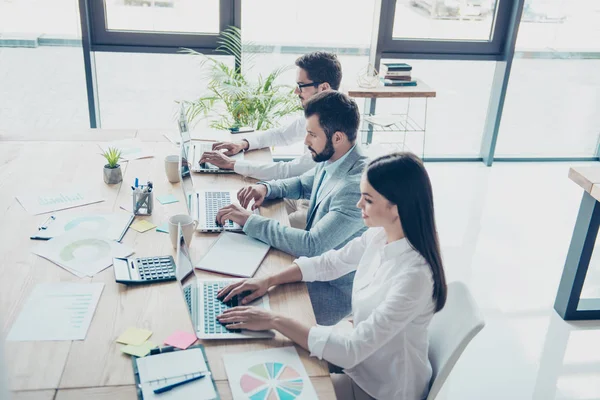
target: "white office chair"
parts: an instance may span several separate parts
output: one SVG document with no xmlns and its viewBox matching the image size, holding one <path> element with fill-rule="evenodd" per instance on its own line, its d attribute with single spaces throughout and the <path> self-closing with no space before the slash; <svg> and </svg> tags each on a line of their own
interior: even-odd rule
<svg viewBox="0 0 600 400">
<path fill-rule="evenodd" d="M 461 282 L 451 282 L 448 286 L 447 300 L 444 308 L 434 315 L 429 327 L 429 358 L 433 371 L 431 386 L 427 400 L 434 400 L 439 393 L 443 385 L 457 361 L 469 343 L 483 328 L 485 324 L 478 307 L 465 284 Z"/>
</svg>

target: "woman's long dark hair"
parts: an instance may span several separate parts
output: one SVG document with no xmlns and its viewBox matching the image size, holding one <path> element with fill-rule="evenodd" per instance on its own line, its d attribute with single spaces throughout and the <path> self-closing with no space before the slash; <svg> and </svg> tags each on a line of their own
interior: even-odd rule
<svg viewBox="0 0 600 400">
<path fill-rule="evenodd" d="M 434 283 L 433 298 L 436 303 L 436 312 L 443 308 L 447 297 L 447 288 L 435 221 L 432 188 L 428 174 L 421 160 L 412 153 L 394 153 L 377 158 L 370 162 L 366 170 L 367 179 L 371 186 L 393 204 L 397 206 L 400 222 L 406 238 L 412 247 L 423 256 L 430 266 Z"/>
</svg>

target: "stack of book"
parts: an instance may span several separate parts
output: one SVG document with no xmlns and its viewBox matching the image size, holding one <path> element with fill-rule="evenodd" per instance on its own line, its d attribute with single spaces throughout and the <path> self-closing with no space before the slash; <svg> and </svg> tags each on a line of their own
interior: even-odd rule
<svg viewBox="0 0 600 400">
<path fill-rule="evenodd" d="M 413 80 L 411 74 L 412 68 L 413 67 L 405 63 L 384 63 L 382 68 L 383 76 L 383 80 L 384 86 L 416 86 L 417 84 L 416 80 Z"/>
</svg>

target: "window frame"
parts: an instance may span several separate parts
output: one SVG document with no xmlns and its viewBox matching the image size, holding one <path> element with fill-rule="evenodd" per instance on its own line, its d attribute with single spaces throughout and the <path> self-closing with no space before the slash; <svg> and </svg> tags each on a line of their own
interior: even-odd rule
<svg viewBox="0 0 600 400">
<path fill-rule="evenodd" d="M 241 0 L 219 0 L 219 33 L 194 33 L 126 31 L 107 30 L 105 0 L 81 0 L 89 3 L 90 45 L 90 51 L 109 51 L 114 52 L 125 51 L 129 52 L 168 53 L 175 52 L 184 47 L 211 53 L 218 47 L 219 34 L 229 26 L 240 26 Z"/>
<path fill-rule="evenodd" d="M 492 25 L 491 40 L 486 41 L 423 39 L 399 39 L 393 37 L 393 30 L 396 8 L 396 0 L 381 0 L 381 8 L 379 34 L 379 50 L 383 58 L 422 58 L 433 59 L 492 60 L 501 61 L 506 59 L 506 37 L 510 29 L 512 6 L 509 0 L 498 0 L 495 18 Z"/>
</svg>

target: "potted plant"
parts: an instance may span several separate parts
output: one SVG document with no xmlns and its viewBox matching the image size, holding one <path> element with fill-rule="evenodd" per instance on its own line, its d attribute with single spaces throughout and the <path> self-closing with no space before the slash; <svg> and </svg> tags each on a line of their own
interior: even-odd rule
<svg viewBox="0 0 600 400">
<path fill-rule="evenodd" d="M 116 148 L 110 147 L 101 154 L 105 157 L 107 163 L 104 167 L 104 180 L 106 184 L 116 184 L 122 182 L 122 172 L 119 164 L 118 163 L 121 158 L 121 151 Z"/>
<path fill-rule="evenodd" d="M 243 127 L 251 127 L 257 130 L 264 130 L 277 125 L 280 118 L 290 114 L 298 112 L 302 108 L 297 96 L 293 94 L 294 88 L 288 85 L 281 85 L 276 83 L 277 78 L 293 66 L 289 66 L 276 68 L 265 77 L 261 73 L 255 82 L 251 82 L 247 77 L 247 73 L 252 67 L 252 60 L 255 54 L 260 51 L 260 47 L 249 43 L 243 43 L 241 37 L 241 29 L 234 27 L 229 27 L 222 32 L 219 41 L 217 51 L 235 57 L 235 63 L 233 67 L 223 62 L 190 49 L 181 49 L 184 52 L 201 58 L 200 67 L 206 67 L 207 77 L 209 81 L 207 93 L 195 100 L 186 102 L 186 113 L 190 122 L 199 119 L 210 118 L 210 126 L 217 129 L 227 129 Z"/>
</svg>

